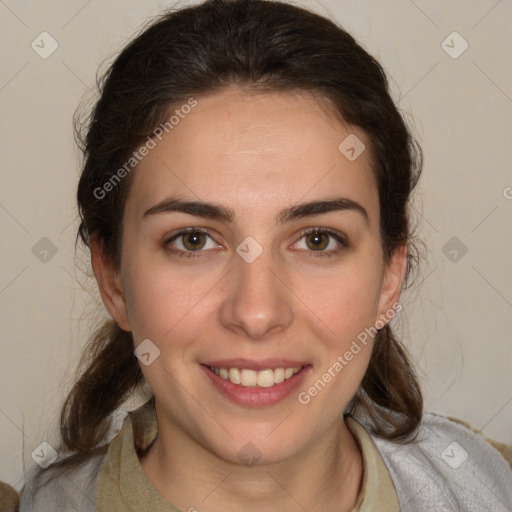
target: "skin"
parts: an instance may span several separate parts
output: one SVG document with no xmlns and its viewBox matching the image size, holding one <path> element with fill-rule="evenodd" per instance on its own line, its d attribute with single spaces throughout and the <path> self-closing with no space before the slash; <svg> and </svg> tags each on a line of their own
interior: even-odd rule
<svg viewBox="0 0 512 512">
<path fill-rule="evenodd" d="M 132 332 L 136 345 L 149 338 L 162 352 L 150 366 L 140 365 L 155 396 L 160 436 L 140 462 L 149 480 L 166 499 L 182 510 L 216 511 L 221 510 L 350 511 L 358 497 L 363 475 L 362 453 L 341 416 L 362 381 L 370 356 L 373 339 L 306 405 L 299 403 L 296 392 L 276 405 L 258 408 L 233 404 L 216 390 L 199 366 L 201 362 L 238 357 L 253 359 L 276 357 L 309 361 L 313 368 L 299 391 L 307 390 L 349 347 L 358 334 L 385 317 L 399 298 L 406 260 L 405 246 L 398 249 L 389 261 L 384 261 L 379 230 L 379 197 L 370 159 L 369 140 L 360 129 L 341 123 L 326 113 L 325 103 L 305 93 L 269 93 L 254 96 L 235 86 L 198 99 L 198 105 L 146 156 L 136 169 L 124 212 L 121 267 L 113 268 L 97 240 L 91 244 L 93 269 L 106 307 L 122 329 Z M 235 210 L 233 224 L 173 211 L 143 217 L 144 212 L 172 194 L 193 201 L 215 202 Z M 355 210 L 336 211 L 276 224 L 277 212 L 296 203 L 335 198 L 344 197 L 363 205 L 369 219 Z M 208 229 L 211 235 L 199 239 L 200 252 L 189 258 L 170 253 L 164 242 L 187 226 Z M 368 148 L 354 161 L 349 161 L 337 148 L 349 134 L 355 134 Z M 250 235 L 264 250 L 252 263 L 245 262 L 235 248 Z M 315 245 L 314 236 L 301 234 L 304 228 L 321 228 L 340 231 L 348 241 L 348 248 L 327 235 Z M 262 455 L 253 467 L 246 466 L 238 459 L 237 452 L 250 441 Z M 193 252 L 190 237 L 183 236 L 168 244 L 178 250 Z M 331 257 L 317 255 L 337 248 L 339 252 Z"/>
</svg>

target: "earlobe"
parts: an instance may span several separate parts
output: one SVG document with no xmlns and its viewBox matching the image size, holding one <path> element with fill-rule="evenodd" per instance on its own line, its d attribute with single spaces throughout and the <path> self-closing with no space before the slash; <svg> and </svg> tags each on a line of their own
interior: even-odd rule
<svg viewBox="0 0 512 512">
<path fill-rule="evenodd" d="M 127 332 L 131 331 L 129 323 L 125 298 L 121 278 L 118 269 L 114 268 L 110 260 L 105 254 L 103 250 L 102 243 L 95 234 L 91 238 L 90 248 L 91 252 L 91 263 L 104 305 L 119 327 Z"/>
<path fill-rule="evenodd" d="M 399 302 L 401 290 L 405 274 L 407 263 L 407 244 L 405 243 L 396 248 L 386 266 L 384 273 L 379 301 L 377 320 L 384 325 L 390 322 L 398 309 L 397 305 Z"/>
</svg>

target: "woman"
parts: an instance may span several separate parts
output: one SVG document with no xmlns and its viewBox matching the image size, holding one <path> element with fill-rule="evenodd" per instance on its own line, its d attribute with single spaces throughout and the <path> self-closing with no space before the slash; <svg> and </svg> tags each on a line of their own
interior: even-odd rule
<svg viewBox="0 0 512 512">
<path fill-rule="evenodd" d="M 421 154 L 390 97 L 383 68 L 343 30 L 325 18 L 286 3 L 255 0 L 213 0 L 163 15 L 126 47 L 106 74 L 84 140 L 85 161 L 78 188 L 79 236 L 91 251 L 92 266 L 104 303 L 113 320 L 97 331 L 90 342 L 88 363 L 62 409 L 60 459 L 30 479 L 21 496 L 21 510 L 281 511 L 508 510 L 512 502 L 512 473 L 499 453 L 468 429 L 439 416 L 423 412 L 422 395 L 405 352 L 389 324 L 401 308 L 398 299 L 416 260 L 408 215 L 410 197 L 421 172 Z M 144 384 L 150 388 L 152 398 L 125 418 L 122 429 L 112 440 L 109 429 L 113 413 Z"/>
</svg>

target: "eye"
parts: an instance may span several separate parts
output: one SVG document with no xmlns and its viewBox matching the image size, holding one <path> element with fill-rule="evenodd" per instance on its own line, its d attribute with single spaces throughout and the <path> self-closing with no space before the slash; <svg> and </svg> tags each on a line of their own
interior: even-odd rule
<svg viewBox="0 0 512 512">
<path fill-rule="evenodd" d="M 331 257 L 336 255 L 348 246 L 346 238 L 339 232 L 322 228 L 310 228 L 304 231 L 303 231 L 300 240 L 304 240 L 306 247 L 300 248 L 309 252 L 308 257 Z M 325 250 L 330 246 L 330 250 Z"/>
<path fill-rule="evenodd" d="M 182 257 L 195 257 L 199 256 L 203 249 L 213 249 L 218 247 L 209 234 L 207 230 L 192 227 L 181 230 L 168 239 L 163 242 L 163 246 L 172 253 Z M 211 242 L 209 247 L 207 243 L 208 238 Z"/>
<path fill-rule="evenodd" d="M 219 247 L 213 240 L 208 231 L 200 228 L 190 227 L 181 230 L 163 242 L 163 247 L 170 252 L 180 257 L 200 257 L 203 250 L 210 249 L 214 249 Z M 345 236 L 339 232 L 323 228 L 309 228 L 301 232 L 300 240 L 304 240 L 306 247 L 299 247 L 299 249 L 304 250 L 308 253 L 308 257 L 333 257 L 349 246 Z M 208 239 L 210 239 L 210 244 L 208 247 Z"/>
</svg>

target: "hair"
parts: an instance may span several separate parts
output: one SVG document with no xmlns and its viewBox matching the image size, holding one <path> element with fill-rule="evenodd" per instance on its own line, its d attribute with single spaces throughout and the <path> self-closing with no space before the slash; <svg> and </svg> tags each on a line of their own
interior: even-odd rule
<svg viewBox="0 0 512 512">
<path fill-rule="evenodd" d="M 108 69 L 98 80 L 99 98 L 86 122 L 75 117 L 75 137 L 85 157 L 76 195 L 81 222 L 76 239 L 90 249 L 92 237 L 97 237 L 104 253 L 117 269 L 121 261 L 122 217 L 131 179 L 130 172 L 99 200 L 96 194 L 132 156 L 135 150 L 167 119 L 172 108 L 185 104 L 192 98 L 221 91 L 229 85 L 238 85 L 250 92 L 289 92 L 310 93 L 327 102 L 334 115 L 344 122 L 361 128 L 369 139 L 372 168 L 377 184 L 380 206 L 380 231 L 384 257 L 387 261 L 400 246 L 407 245 L 407 264 L 404 286 L 418 261 L 410 220 L 410 199 L 421 173 L 422 153 L 390 96 L 387 78 L 381 65 L 336 23 L 307 9 L 272 0 L 207 0 L 197 5 L 166 12 L 157 18 L 126 46 Z M 64 403 L 61 413 L 62 448 L 71 455 L 52 466 L 66 468 L 78 465 L 91 455 L 105 452 L 108 445 L 105 440 L 114 413 L 144 380 L 134 349 L 132 336 L 110 319 L 94 333 L 85 352 L 81 373 Z M 350 403 L 350 411 L 363 410 L 371 417 L 374 434 L 398 442 L 407 442 L 415 435 L 423 412 L 422 393 L 406 353 L 389 324 L 377 332 L 368 368 L 358 391 Z"/>
</svg>

